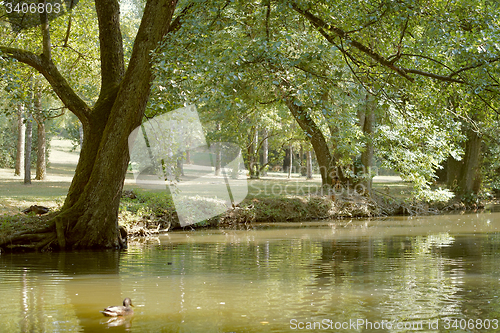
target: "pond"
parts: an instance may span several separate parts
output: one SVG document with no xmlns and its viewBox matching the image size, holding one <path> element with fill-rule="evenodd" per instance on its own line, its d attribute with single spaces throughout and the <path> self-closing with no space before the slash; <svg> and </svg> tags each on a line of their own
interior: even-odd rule
<svg viewBox="0 0 500 333">
<path fill-rule="evenodd" d="M 370 332 L 467 332 L 500 331 L 500 212 L 485 212 L 475 214 L 416 217 L 400 217 L 372 220 L 348 220 L 301 223 L 259 224 L 254 229 L 245 231 L 196 231 L 174 232 L 146 241 L 131 244 L 127 251 L 0 255 L 0 332 L 97 332 L 101 331 L 162 332 L 286 332 L 301 331 Z M 130 297 L 135 305 L 133 318 L 110 321 L 98 311 L 109 305 L 120 305 L 124 297 Z"/>
</svg>

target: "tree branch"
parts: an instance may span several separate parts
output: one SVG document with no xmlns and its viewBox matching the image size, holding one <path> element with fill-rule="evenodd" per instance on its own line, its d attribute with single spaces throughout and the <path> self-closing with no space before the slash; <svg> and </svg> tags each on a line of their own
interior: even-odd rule
<svg viewBox="0 0 500 333">
<path fill-rule="evenodd" d="M 464 71 L 465 71 L 483 66 L 486 63 L 482 62 L 466 67 L 462 68 L 450 74 L 450 77 L 452 77 Z M 500 57 L 496 57 L 486 61 L 486 62 L 490 64 L 496 62 L 500 60 Z"/>
<path fill-rule="evenodd" d="M 406 73 L 411 73 L 416 74 L 427 77 L 439 80 L 440 81 L 450 82 L 463 84 L 467 82 L 464 81 L 459 79 L 455 79 L 449 76 L 446 76 L 432 73 L 414 69 L 409 69 L 405 68 Z"/>
<path fill-rule="evenodd" d="M 348 34 L 341 29 L 337 27 L 327 24 L 326 22 L 310 13 L 309 11 L 301 9 L 296 3 L 292 3 L 292 8 L 311 22 L 325 39 L 334 45 L 333 37 L 326 32 L 326 30 L 330 31 L 342 39 L 347 41 L 354 47 L 363 53 L 364 53 L 370 57 L 378 63 L 388 68 L 393 70 L 401 76 L 407 79 L 413 83 L 414 79 L 408 75 L 404 69 L 396 66 L 388 60 L 374 51 L 370 48 L 355 40 L 349 37 Z"/>
<path fill-rule="evenodd" d="M 291 4 L 293 9 L 308 20 L 327 41 L 336 46 L 334 38 L 325 31 L 333 32 L 337 36 L 344 40 L 348 41 L 350 45 L 367 55 L 383 66 L 393 70 L 401 76 L 413 82 L 415 80 L 407 74 L 410 73 L 435 79 L 440 81 L 464 84 L 468 82 L 461 79 L 452 78 L 462 72 L 476 68 L 488 63 L 493 63 L 499 61 L 500 57 L 493 58 L 484 62 L 478 63 L 470 66 L 464 67 L 453 72 L 450 67 L 432 58 L 421 55 L 413 55 L 430 60 L 439 64 L 452 72 L 448 75 L 442 75 L 415 69 L 400 67 L 394 65 L 394 62 L 399 59 L 397 55 L 395 60 L 390 61 L 366 46 L 350 37 L 346 32 L 339 28 L 328 24 L 320 18 L 314 15 L 307 10 L 301 9 L 296 3 L 292 2 Z M 407 27 L 406 22 L 400 42 L 400 44 Z M 340 51 L 345 52 L 345 50 Z"/>
<path fill-rule="evenodd" d="M 104 98 L 114 87 L 119 85 L 123 78 L 125 73 L 124 56 L 122 36 L 120 28 L 120 10 L 118 0 L 100 0 L 95 2 L 95 6 L 98 19 L 99 27 L 100 56 L 101 62 L 101 94 L 98 99 Z"/>
<path fill-rule="evenodd" d="M 42 41 L 43 56 L 44 56 L 46 60 L 51 60 L 51 45 L 50 34 L 48 16 L 46 11 L 41 11 L 39 15 L 40 15 L 40 17 L 42 36 L 43 40 Z M 39 0 L 39 4 L 40 3 L 44 4 L 44 9 L 45 7 L 46 0 Z"/>
<path fill-rule="evenodd" d="M 68 24 L 66 34 L 64 40 L 64 46 L 68 46 L 68 44 L 71 28 L 73 12 L 72 10 L 74 5 L 73 0 L 72 0 L 70 6 L 70 11 L 68 20 Z"/>
<path fill-rule="evenodd" d="M 190 9 L 192 9 L 194 6 L 194 2 L 191 2 L 179 13 L 171 23 L 169 29 L 169 33 L 173 33 L 179 30 L 182 25 L 181 19 L 187 15 Z"/>
<path fill-rule="evenodd" d="M 266 7 L 266 19 L 265 23 L 266 33 L 266 38 L 269 43 L 270 35 L 269 25 L 271 8 L 270 0 L 267 0 Z"/>
<path fill-rule="evenodd" d="M 348 34 L 339 28 L 328 24 L 320 18 L 315 16 L 307 10 L 301 9 L 296 3 L 292 3 L 292 8 L 311 22 L 316 29 L 332 44 L 335 45 L 333 37 L 326 32 L 326 30 L 332 32 L 337 36 L 349 42 L 349 44 L 370 57 L 383 66 L 393 70 L 400 75 L 413 82 L 415 80 L 407 74 L 411 73 L 427 77 L 446 82 L 460 83 L 462 84 L 467 82 L 460 79 L 452 78 L 461 72 L 481 66 L 482 63 L 463 68 L 454 72 L 453 72 L 446 76 L 415 69 L 411 69 L 395 66 L 394 61 L 390 61 L 377 53 L 370 48 L 355 40 L 349 37 Z M 490 63 L 500 60 L 500 58 L 495 58 L 488 61 Z M 448 69 L 451 70 L 447 65 L 439 63 Z M 426 58 L 438 63 L 435 59 Z"/>
<path fill-rule="evenodd" d="M 70 110 L 83 122 L 87 120 L 90 113 L 90 109 L 86 103 L 77 95 L 66 80 L 58 70 L 52 60 L 47 60 L 31 52 L 24 50 L 10 47 L 0 46 L 0 51 L 5 55 L 11 58 L 15 59 L 32 67 L 42 74 L 47 80 L 55 92 L 67 108 Z"/>
</svg>

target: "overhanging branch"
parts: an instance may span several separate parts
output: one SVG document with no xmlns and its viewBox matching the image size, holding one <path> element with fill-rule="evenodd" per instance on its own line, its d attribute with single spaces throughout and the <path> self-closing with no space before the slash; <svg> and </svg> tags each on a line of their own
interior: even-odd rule
<svg viewBox="0 0 500 333">
<path fill-rule="evenodd" d="M 334 45 L 333 37 L 325 31 L 333 32 L 337 36 L 349 42 L 355 48 L 369 56 L 378 63 L 393 70 L 401 76 L 412 82 L 415 80 L 408 75 L 404 69 L 396 66 L 391 62 L 368 47 L 359 42 L 354 39 L 350 38 L 346 32 L 339 28 L 328 24 L 308 11 L 300 8 L 296 3 L 292 3 L 292 8 L 311 22 L 325 39 Z"/>
<path fill-rule="evenodd" d="M 66 80 L 58 70 L 52 60 L 43 59 L 39 56 L 29 51 L 10 47 L 0 46 L 0 52 L 6 56 L 28 65 L 32 67 L 42 74 L 47 80 L 66 107 L 70 110 L 83 122 L 87 120 L 90 113 L 90 109 L 86 103 L 77 95 Z"/>
<path fill-rule="evenodd" d="M 415 79 L 408 75 L 410 73 L 435 79 L 440 81 L 464 84 L 466 82 L 460 79 L 452 78 L 461 72 L 481 66 L 483 64 L 479 64 L 463 68 L 451 73 L 447 76 L 415 69 L 411 69 L 395 66 L 394 61 L 390 61 L 367 46 L 350 37 L 347 33 L 340 28 L 327 23 L 307 10 L 301 9 L 294 1 L 290 4 L 294 10 L 308 20 L 327 41 L 334 45 L 335 45 L 334 36 L 338 37 L 348 42 L 353 47 L 367 55 L 381 65 L 394 71 L 401 76 L 413 82 Z M 489 63 L 500 60 L 500 58 L 496 58 L 489 61 Z M 444 67 L 451 71 L 451 69 L 447 66 Z M 331 35 L 327 32 L 334 33 Z"/>
</svg>

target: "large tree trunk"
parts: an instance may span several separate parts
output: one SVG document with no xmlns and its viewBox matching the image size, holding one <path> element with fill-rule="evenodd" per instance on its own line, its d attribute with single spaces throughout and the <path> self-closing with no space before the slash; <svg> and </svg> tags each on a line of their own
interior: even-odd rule
<svg viewBox="0 0 500 333">
<path fill-rule="evenodd" d="M 80 122 L 79 129 L 79 142 L 80 148 L 82 147 L 83 143 L 83 127 Z"/>
<path fill-rule="evenodd" d="M 23 116 L 24 110 L 24 106 L 20 103 L 18 106 L 18 120 L 17 127 L 18 131 L 17 144 L 16 158 L 15 165 L 15 176 L 21 176 L 24 165 L 24 160 L 25 138 L 25 126 Z"/>
<path fill-rule="evenodd" d="M 292 100 L 287 98 L 284 101 L 294 118 L 305 133 L 309 138 L 315 153 L 319 167 L 323 185 L 332 186 L 339 180 L 343 184 L 346 180 L 340 168 L 335 165 L 335 160 L 331 154 L 326 141 L 321 131 L 312 118 L 308 114 L 304 107 L 296 105 Z"/>
<path fill-rule="evenodd" d="M 468 129 L 466 133 L 467 141 L 465 145 L 465 153 L 462 160 L 456 160 L 450 156 L 444 164 L 444 169 L 439 172 L 440 178 L 439 176 L 440 181 L 445 181 L 448 187 L 456 193 L 459 198 L 466 198 L 471 195 L 475 195 L 479 192 L 482 180 L 480 168 L 481 166 L 481 151 L 482 139 L 480 135 L 471 129 Z"/>
<path fill-rule="evenodd" d="M 460 177 L 458 180 L 459 193 L 462 197 L 465 196 L 478 193 L 481 185 L 481 174 L 480 170 L 481 162 L 481 151 L 482 139 L 479 134 L 471 129 L 467 130 L 467 141 L 465 149 L 465 153 L 462 162 Z"/>
<path fill-rule="evenodd" d="M 99 36 L 101 52 L 101 94 L 92 110 L 75 94 L 61 75 L 48 55 L 37 56 L 16 50 L 10 52 L 12 56 L 32 65 L 45 76 L 63 102 L 82 122 L 84 137 L 79 160 L 66 200 L 61 210 L 53 219 L 54 224 L 41 230 L 37 233 L 16 235 L 0 241 L 0 246 L 14 246 L 15 242 L 20 243 L 37 239 L 38 243 L 28 245 L 35 249 L 43 249 L 54 246 L 60 249 L 93 248 L 121 248 L 125 246 L 117 221 L 121 192 L 129 160 L 128 143 L 129 134 L 141 123 L 150 91 L 152 78 L 151 67 L 151 52 L 168 32 L 177 0 L 149 0 L 145 7 L 143 17 L 138 31 L 127 71 L 124 70 L 122 39 L 119 22 L 119 5 L 117 0 L 96 0 L 96 10 L 99 21 Z"/>
<path fill-rule="evenodd" d="M 106 120 L 102 133 L 92 133 L 97 126 L 89 126 L 90 133 L 86 133 L 84 125 L 84 141 L 80 161 L 92 161 L 90 176 L 87 181 L 80 178 L 72 188 L 79 187 L 79 183 L 85 183 L 82 193 L 70 201 L 77 199 L 70 207 L 65 203 L 66 209 L 62 211 L 57 220 L 57 239 L 60 247 L 83 248 L 118 248 L 122 246 L 117 223 L 118 210 L 122 188 L 129 160 L 128 138 L 133 129 L 140 125 L 149 95 L 151 82 L 150 52 L 168 31 L 176 1 L 149 0 L 146 5 L 140 27 L 136 38 L 128 69 L 116 89 L 116 79 L 110 76 L 103 76 L 103 86 L 108 86 L 111 92 L 101 91 L 103 103 L 94 109 L 92 120 Z M 119 27 L 119 7 L 117 2 L 111 0 L 109 5 L 104 2 L 96 2 L 101 34 L 109 29 L 107 19 L 116 20 L 117 26 L 113 32 L 118 34 L 115 47 L 121 55 L 121 64 L 123 55 Z M 122 67 L 110 62 L 107 67 L 112 72 L 121 73 Z M 109 61 L 101 43 L 101 59 Z M 100 37 L 101 42 L 110 36 L 105 34 Z"/>
</svg>

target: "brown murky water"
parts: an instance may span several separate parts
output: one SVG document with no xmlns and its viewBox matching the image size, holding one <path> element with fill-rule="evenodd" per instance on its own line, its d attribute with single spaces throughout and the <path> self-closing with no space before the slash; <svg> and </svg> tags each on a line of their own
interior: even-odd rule
<svg viewBox="0 0 500 333">
<path fill-rule="evenodd" d="M 101 331 L 162 332 L 298 332 L 328 331 L 337 332 L 500 332 L 500 213 L 477 214 L 388 219 L 320 222 L 259 225 L 255 231 L 204 231 L 171 233 L 142 244 L 132 244 L 127 252 L 96 252 L 8 255 L 0 255 L 0 332 L 97 332 Z M 120 305 L 124 297 L 130 297 L 135 305 L 135 315 L 129 319 L 109 322 L 98 312 L 107 305 Z"/>
</svg>

